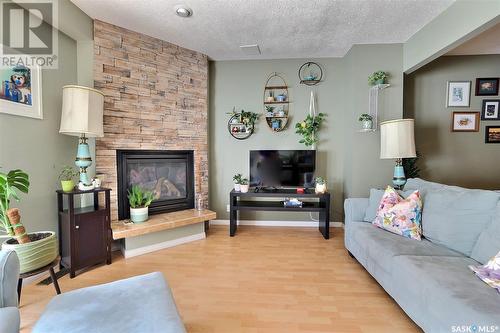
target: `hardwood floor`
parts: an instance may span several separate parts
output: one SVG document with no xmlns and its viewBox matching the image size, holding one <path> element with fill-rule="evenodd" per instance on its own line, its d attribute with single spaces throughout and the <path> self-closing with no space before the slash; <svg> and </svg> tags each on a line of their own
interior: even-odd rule
<svg viewBox="0 0 500 333">
<path fill-rule="evenodd" d="M 188 332 L 219 333 L 302 332 L 421 332 L 418 328 L 365 270 L 353 259 L 349 257 L 343 246 L 343 230 L 338 228 L 331 229 L 332 238 L 325 241 L 316 228 L 296 228 L 240 226 L 234 239 L 228 236 L 228 226 L 211 226 L 207 239 L 124 260 L 120 255 L 116 254 L 112 265 L 99 267 L 79 275 L 74 279 L 65 276 L 59 280 L 62 292 L 155 271 L 161 271 L 169 282 L 181 315 Z M 54 293 L 53 286 L 30 285 L 23 288 L 21 304 L 22 333 L 29 331 Z"/>
</svg>

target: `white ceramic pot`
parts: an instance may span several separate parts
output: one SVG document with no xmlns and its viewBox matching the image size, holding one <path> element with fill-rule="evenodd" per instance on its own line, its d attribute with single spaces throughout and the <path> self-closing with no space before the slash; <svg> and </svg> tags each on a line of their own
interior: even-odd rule
<svg viewBox="0 0 500 333">
<path fill-rule="evenodd" d="M 316 184 L 315 189 L 315 193 L 317 194 L 321 194 L 326 193 L 327 188 L 326 187 L 326 183 L 322 184 Z"/>
<path fill-rule="evenodd" d="M 247 193 L 249 189 L 249 185 L 248 184 L 244 185 L 242 185 L 244 184 L 240 185 L 240 189 L 241 193 Z"/>
<path fill-rule="evenodd" d="M 148 218 L 148 207 L 144 207 L 140 208 L 130 208 L 130 220 L 134 223 L 140 223 L 145 222 Z"/>
<path fill-rule="evenodd" d="M 372 129 L 373 125 L 373 121 L 371 120 L 365 120 L 363 121 L 362 122 L 362 129 L 367 130 L 368 130 Z"/>
<path fill-rule="evenodd" d="M 240 191 L 241 187 L 241 185 L 240 184 L 236 184 L 235 182 L 234 186 L 234 190 L 238 192 Z"/>
</svg>

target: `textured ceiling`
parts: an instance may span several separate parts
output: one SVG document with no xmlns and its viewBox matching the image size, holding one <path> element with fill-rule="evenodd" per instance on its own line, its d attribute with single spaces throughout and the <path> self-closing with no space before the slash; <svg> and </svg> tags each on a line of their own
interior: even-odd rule
<svg viewBox="0 0 500 333">
<path fill-rule="evenodd" d="M 80 8 L 91 17 L 171 42 L 184 47 L 205 53 L 212 59 L 217 60 L 330 57 L 343 57 L 353 44 L 402 43 L 448 7 L 454 0 L 262 0 L 71 0 Z M 174 7 L 179 4 L 184 4 L 193 9 L 194 15 L 189 18 L 176 17 Z M 239 45 L 258 44 L 262 55 L 246 55 L 240 50 Z"/>
<path fill-rule="evenodd" d="M 500 54 L 500 24 L 498 24 L 493 27 L 465 42 L 456 48 L 447 53 L 447 55 L 471 55 L 494 54 Z"/>
</svg>

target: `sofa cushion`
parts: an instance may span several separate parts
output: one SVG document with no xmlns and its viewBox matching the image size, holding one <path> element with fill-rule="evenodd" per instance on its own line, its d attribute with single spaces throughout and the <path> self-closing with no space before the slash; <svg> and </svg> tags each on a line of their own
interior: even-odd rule
<svg viewBox="0 0 500 333">
<path fill-rule="evenodd" d="M 382 269 L 387 273 L 391 273 L 393 266 L 393 259 L 398 256 L 405 255 L 434 256 L 462 256 L 461 254 L 443 247 L 437 245 L 425 239 L 419 242 L 396 235 L 376 227 L 371 224 L 361 223 L 356 223 L 351 226 L 350 235 L 356 244 L 362 248 L 358 250 L 362 257 L 366 258 L 366 265 L 377 268 Z"/>
<path fill-rule="evenodd" d="M 476 273 L 476 276 L 493 288 L 497 289 L 498 292 L 500 292 L 500 252 L 488 261 L 485 265 L 481 266 L 469 266 L 470 269 Z"/>
<path fill-rule="evenodd" d="M 420 190 L 422 195 L 423 205 L 423 213 L 422 217 L 423 235 L 431 241 L 462 253 L 467 256 L 470 256 L 473 248 L 480 234 L 491 222 L 495 213 L 496 207 L 500 198 L 500 194 L 493 191 L 468 189 L 429 182 L 418 179 L 410 179 L 407 184 L 406 190 Z"/>
<path fill-rule="evenodd" d="M 185 329 L 177 311 L 171 292 L 161 273 L 156 272 L 110 283 L 76 290 L 58 295 L 51 300 L 34 328 L 32 333 L 64 333 L 68 332 L 77 333 L 107 333 L 111 332 L 124 333 L 146 332 L 171 333 L 185 333 Z"/>
<path fill-rule="evenodd" d="M 499 251 L 500 251 L 500 201 L 496 208 L 496 212 L 495 216 L 489 226 L 482 231 L 479 236 L 475 244 L 470 257 L 483 264 L 485 263 Z"/>
<path fill-rule="evenodd" d="M 385 190 L 381 189 L 376 189 L 372 188 L 370 191 L 368 207 L 367 206 L 366 211 L 363 220 L 366 222 L 373 222 L 377 214 L 377 211 L 379 207 L 380 203 L 381 200 L 385 192 Z M 408 197 L 414 191 L 398 191 L 399 194 L 404 198 Z"/>
<path fill-rule="evenodd" d="M 409 195 L 405 200 L 392 187 L 388 186 L 381 201 L 377 212 L 377 216 L 372 223 L 376 226 L 407 238 L 411 238 L 420 241 L 422 232 L 421 225 L 422 204 L 418 190 Z"/>
<path fill-rule="evenodd" d="M 18 303 L 17 290 L 17 282 L 18 284 L 20 266 L 19 261 L 17 255 L 14 251 L 0 251 L 0 308 L 7 307 L 17 307 Z"/>
<path fill-rule="evenodd" d="M 394 258 L 393 265 L 398 268 L 393 270 L 394 298 L 405 310 L 426 332 L 452 332 L 452 326 L 465 326 L 469 325 L 486 326 L 500 326 L 500 296 L 495 289 L 491 288 L 473 275 L 467 266 L 477 264 L 473 259 L 462 257 L 434 256 L 399 256 Z M 439 314 L 431 317 L 427 314 Z"/>
</svg>

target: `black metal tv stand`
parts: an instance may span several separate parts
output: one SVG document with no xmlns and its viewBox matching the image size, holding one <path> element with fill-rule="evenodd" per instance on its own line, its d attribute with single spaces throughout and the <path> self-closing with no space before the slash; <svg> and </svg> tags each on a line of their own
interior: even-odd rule
<svg viewBox="0 0 500 333">
<path fill-rule="evenodd" d="M 329 239 L 329 227 L 330 193 L 321 194 L 317 194 L 312 190 L 307 190 L 303 193 L 299 193 L 294 189 L 274 189 L 271 191 L 257 191 L 250 189 L 247 193 L 243 193 L 232 190 L 230 193 L 230 236 L 233 237 L 237 230 L 238 211 L 276 211 L 299 212 L 319 212 L 319 230 L 325 239 Z M 266 198 L 300 198 L 317 199 L 317 201 L 311 202 L 303 202 L 303 207 L 284 207 L 283 201 L 269 201 L 247 200 L 251 198 Z"/>
</svg>

